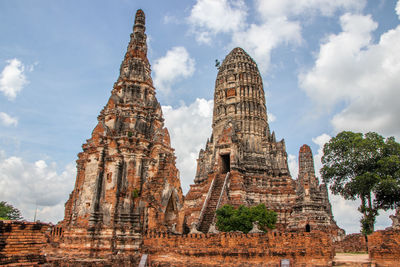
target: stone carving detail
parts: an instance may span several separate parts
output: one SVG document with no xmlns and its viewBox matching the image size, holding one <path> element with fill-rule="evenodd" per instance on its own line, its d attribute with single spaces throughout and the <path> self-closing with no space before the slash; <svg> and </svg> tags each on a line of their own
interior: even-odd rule
<svg viewBox="0 0 400 267">
<path fill-rule="evenodd" d="M 190 230 L 190 234 L 194 234 L 203 233 L 199 231 L 197 229 L 197 223 L 193 222 L 191 225 Z"/>
<path fill-rule="evenodd" d="M 213 222 L 210 226 L 209 231 L 208 229 L 208 233 L 217 234 L 221 232 L 216 228 L 216 224 L 214 223 Z"/>
<path fill-rule="evenodd" d="M 259 229 L 259 225 L 258 221 L 254 221 L 256 222 L 253 222 L 253 226 L 252 230 L 249 231 L 250 235 L 252 233 L 264 233 L 263 231 Z"/>
</svg>

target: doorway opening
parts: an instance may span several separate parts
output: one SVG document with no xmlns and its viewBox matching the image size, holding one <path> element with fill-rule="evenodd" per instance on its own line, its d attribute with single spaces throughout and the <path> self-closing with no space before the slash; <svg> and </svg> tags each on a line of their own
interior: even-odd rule
<svg viewBox="0 0 400 267">
<path fill-rule="evenodd" d="M 175 202 L 173 198 L 173 195 L 171 195 L 166 208 L 165 215 L 165 221 L 168 225 L 172 225 L 173 221 L 174 222 L 177 217 L 177 213 L 176 206 Z"/>
<path fill-rule="evenodd" d="M 230 155 L 229 153 L 227 154 L 219 155 L 221 156 L 222 166 L 222 173 L 226 173 L 230 171 Z"/>
<path fill-rule="evenodd" d="M 306 233 L 307 232 L 310 232 L 311 230 L 311 228 L 309 224 L 307 224 L 305 228 Z"/>
</svg>

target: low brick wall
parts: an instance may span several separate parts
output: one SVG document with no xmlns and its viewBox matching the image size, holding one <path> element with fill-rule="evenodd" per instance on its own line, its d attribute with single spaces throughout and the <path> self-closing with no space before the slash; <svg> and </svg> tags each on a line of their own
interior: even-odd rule
<svg viewBox="0 0 400 267">
<path fill-rule="evenodd" d="M 27 265 L 31 266 L 45 263 L 45 257 L 42 251 L 43 247 L 46 245 L 47 239 L 44 233 L 49 230 L 49 225 L 41 223 L 34 223 L 14 221 L 0 221 L 0 266 L 9 265 Z"/>
<path fill-rule="evenodd" d="M 367 253 L 367 244 L 365 238 L 362 234 L 349 234 L 348 236 L 347 234 L 343 240 L 334 242 L 334 246 L 336 254 L 337 253 Z"/>
<path fill-rule="evenodd" d="M 141 234 L 132 229 L 126 229 L 125 231 L 109 228 L 105 228 L 93 230 L 89 230 L 85 228 L 75 228 L 69 229 L 58 226 L 52 229 L 51 234 L 51 238 L 49 244 L 45 249 L 47 263 L 46 266 L 136 266 L 140 259 Z"/>
<path fill-rule="evenodd" d="M 400 230 L 385 230 L 383 231 L 377 231 L 372 234 L 368 236 L 368 251 L 371 262 L 375 264 L 380 267 L 387 266 L 400 266 Z"/>
<path fill-rule="evenodd" d="M 165 234 L 166 233 L 149 233 L 144 236 L 143 245 L 143 253 L 149 254 L 149 262 L 150 266 L 262 266 L 280 266 L 281 259 L 289 259 L 292 266 L 330 266 L 334 255 L 333 246 L 331 239 L 327 234 L 319 231 L 314 231 L 309 233 L 279 233 L 251 234 L 231 233 L 209 234 L 192 234 L 181 236 Z"/>
</svg>

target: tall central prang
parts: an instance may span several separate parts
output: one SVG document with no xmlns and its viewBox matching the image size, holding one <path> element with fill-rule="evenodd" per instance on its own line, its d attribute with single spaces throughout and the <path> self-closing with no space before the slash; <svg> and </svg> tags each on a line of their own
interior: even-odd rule
<svg viewBox="0 0 400 267">
<path fill-rule="evenodd" d="M 274 133 L 271 134 L 268 123 L 263 84 L 257 65 L 251 57 L 241 48 L 234 48 L 226 57 L 220 67 L 215 84 L 212 132 L 211 138 L 207 141 L 205 150 L 201 150 L 199 154 L 197 171 L 194 184 L 191 188 L 185 200 L 185 211 L 188 225 L 195 222 L 200 231 L 207 232 L 210 226 L 215 220 L 215 210 L 223 204 L 228 203 L 236 206 L 243 204 L 248 206 L 263 203 L 269 208 L 278 212 L 278 225 L 285 226 L 291 211 L 291 205 L 296 197 L 295 190 L 295 184 L 289 173 L 284 140 L 277 142 Z"/>
<path fill-rule="evenodd" d="M 225 153 L 232 154 L 230 158 L 230 167 L 234 170 L 239 170 L 247 172 L 261 173 L 265 172 L 276 175 L 287 175 L 288 171 L 284 141 L 276 143 L 274 133 L 271 135 L 268 125 L 264 91 L 261 77 L 257 65 L 251 57 L 242 48 L 234 48 L 226 57 L 219 69 L 215 84 L 213 122 L 212 126 L 213 130 L 213 139 L 215 140 L 216 148 L 223 148 L 227 144 L 224 138 L 229 136 L 231 140 L 228 150 L 223 150 L 222 155 L 223 162 Z"/>
</svg>

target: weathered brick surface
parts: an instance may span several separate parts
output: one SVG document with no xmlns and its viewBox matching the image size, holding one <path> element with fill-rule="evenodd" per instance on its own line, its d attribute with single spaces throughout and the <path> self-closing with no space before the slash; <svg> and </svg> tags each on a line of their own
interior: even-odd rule
<svg viewBox="0 0 400 267">
<path fill-rule="evenodd" d="M 177 236 L 160 233 L 150 233 L 144 236 L 143 247 L 143 252 L 149 254 L 150 266 L 279 266 L 280 259 L 290 259 L 292 266 L 329 266 L 333 258 L 333 248 L 330 236 L 322 232 L 317 231 L 309 233 L 281 233 L 277 232 L 273 233 L 251 234 L 231 233 L 209 234 L 192 234 L 181 236 Z"/>
<path fill-rule="evenodd" d="M 42 250 L 47 242 L 47 238 L 45 234 L 50 229 L 49 225 L 41 223 L 34 223 L 15 221 L 0 221 L 0 266 L 32 266 L 41 264 L 45 262 L 45 257 Z"/>
<path fill-rule="evenodd" d="M 357 253 L 362 252 L 366 253 L 368 251 L 367 246 L 367 244 L 365 238 L 362 234 L 349 234 L 344 237 L 341 241 L 336 241 L 334 242 L 335 252 L 346 253 Z"/>
<path fill-rule="evenodd" d="M 382 231 L 377 231 L 372 234 L 368 236 L 368 251 L 371 261 L 379 267 L 400 266 L 400 230 L 384 230 Z"/>
</svg>

